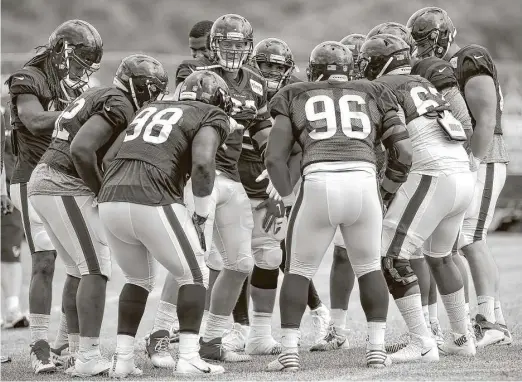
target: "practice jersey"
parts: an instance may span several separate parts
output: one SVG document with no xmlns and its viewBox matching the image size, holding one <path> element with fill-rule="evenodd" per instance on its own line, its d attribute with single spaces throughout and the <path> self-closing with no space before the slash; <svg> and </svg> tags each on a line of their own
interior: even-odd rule
<svg viewBox="0 0 522 382">
<path fill-rule="evenodd" d="M 431 83 L 426 79 L 417 75 L 403 74 L 387 74 L 374 81 L 380 82 L 389 88 L 397 98 L 407 126 L 413 149 L 412 166 L 410 172 L 415 172 L 433 176 L 469 170 L 469 160 L 464 148 L 462 141 L 450 140 L 438 121 L 442 112 L 451 113 L 449 104 Z"/>
<path fill-rule="evenodd" d="M 95 115 L 101 116 L 114 128 L 113 134 L 107 143 L 97 151 L 98 164 L 101 170 L 102 160 L 107 151 L 119 135 L 128 125 L 132 119 L 134 112 L 134 106 L 128 96 L 121 90 L 115 87 L 96 87 L 88 90 L 72 102 L 62 113 L 56 121 L 51 144 L 40 160 L 41 163 L 45 163 L 54 169 L 74 178 L 80 178 L 73 162 L 70 150 L 73 139 L 84 124 Z"/>
<path fill-rule="evenodd" d="M 98 198 L 99 202 L 121 201 L 145 205 L 166 205 L 183 202 L 183 192 L 187 177 L 191 173 L 192 160 L 191 149 L 193 140 L 200 128 L 207 126 L 215 128 L 220 137 L 220 145 L 225 141 L 230 131 L 228 116 L 220 108 L 197 101 L 155 101 L 140 109 L 126 131 L 126 135 L 117 156 L 106 171 Z"/>
<path fill-rule="evenodd" d="M 17 156 L 17 160 L 12 180 L 12 184 L 28 182 L 33 170 L 49 145 L 51 141 L 51 134 L 38 135 L 34 135 L 25 127 L 18 114 L 17 103 L 17 96 L 24 94 L 31 94 L 36 96 L 45 111 L 58 111 L 62 110 L 67 106 L 65 102 L 61 102 L 55 103 L 47 82 L 46 76 L 38 67 L 26 66 L 10 76 L 6 83 L 9 87 L 10 99 L 11 124 L 13 128 L 13 148 L 14 152 Z"/>
<path fill-rule="evenodd" d="M 234 80 L 229 80 L 222 68 L 218 65 L 206 59 L 202 60 L 186 60 L 181 63 L 176 73 L 176 80 L 181 82 L 185 78 L 192 73 L 198 70 L 212 70 L 221 76 L 225 81 L 229 88 L 231 98 L 235 105 L 240 107 L 253 106 L 257 109 L 257 114 L 253 119 L 253 114 L 247 111 L 243 111 L 236 114 L 233 117 L 237 122 L 245 126 L 245 130 L 238 130 L 229 135 L 223 147 L 220 147 L 216 156 L 216 169 L 222 172 L 231 179 L 238 182 L 241 181 L 238 168 L 238 161 L 242 150 L 243 132 L 249 130 L 252 137 L 260 131 L 270 127 L 271 125 L 267 108 L 267 91 L 266 82 L 257 69 L 256 69 L 245 63 L 239 71 L 238 81 Z M 260 160 L 259 155 L 247 157 L 252 160 Z"/>
<path fill-rule="evenodd" d="M 327 162 L 367 162 L 375 166 L 376 162 L 375 145 L 380 143 L 381 135 L 391 127 L 403 124 L 398 115 L 398 103 L 396 98 L 384 85 L 366 80 L 357 80 L 348 82 L 328 81 L 298 83 L 287 86 L 278 92 L 270 103 L 271 116 L 284 115 L 291 119 L 294 138 L 302 148 L 302 173 L 305 174 L 309 171 L 308 167 L 320 170 L 320 164 Z"/>
</svg>

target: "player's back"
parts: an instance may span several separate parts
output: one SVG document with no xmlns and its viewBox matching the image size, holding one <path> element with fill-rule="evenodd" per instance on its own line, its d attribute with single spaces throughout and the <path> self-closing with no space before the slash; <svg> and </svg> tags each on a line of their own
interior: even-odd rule
<svg viewBox="0 0 522 382">
<path fill-rule="evenodd" d="M 359 80 L 350 82 L 328 81 L 297 83 L 286 86 L 271 100 L 270 109 L 273 117 L 282 114 L 291 118 L 294 137 L 303 149 L 302 169 L 303 173 L 325 170 L 341 171 L 349 167 L 351 162 L 364 162 L 371 166 L 376 164 L 375 145 L 382 135 L 387 113 L 392 119 L 398 110 L 397 102 L 384 86 L 365 80 Z"/>
<path fill-rule="evenodd" d="M 94 115 L 99 115 L 103 118 L 111 123 L 115 129 L 111 138 L 97 153 L 98 161 L 100 165 L 104 155 L 110 146 L 131 120 L 134 113 L 134 109 L 130 100 L 123 91 L 115 87 L 96 87 L 87 90 L 70 104 L 58 118 L 55 124 L 55 128 L 52 141 L 49 147 L 42 157 L 40 161 L 65 174 L 78 178 L 79 176 L 74 165 L 70 151 L 71 143 L 82 126 Z"/>
<path fill-rule="evenodd" d="M 192 161 L 191 151 L 192 141 L 196 134 L 202 126 L 214 126 L 220 135 L 221 143 L 225 140 L 229 131 L 228 116 L 218 107 L 195 101 L 155 101 L 140 109 L 128 127 L 123 143 L 116 157 L 107 170 L 98 200 L 102 202 L 115 201 L 122 201 L 147 205 L 164 205 L 182 202 L 186 176 L 190 173 Z"/>
<path fill-rule="evenodd" d="M 397 97 L 411 139 L 413 150 L 412 167 L 410 172 L 416 172 L 434 176 L 443 173 L 461 172 L 469 169 L 469 161 L 463 145 L 463 141 L 450 139 L 440 123 L 445 112 L 451 119 L 450 105 L 431 83 L 424 78 L 417 75 L 403 74 L 388 74 L 374 81 L 385 84 Z M 460 125 L 461 135 L 465 141 L 466 137 L 462 125 L 450 124 L 457 130 Z"/>
</svg>

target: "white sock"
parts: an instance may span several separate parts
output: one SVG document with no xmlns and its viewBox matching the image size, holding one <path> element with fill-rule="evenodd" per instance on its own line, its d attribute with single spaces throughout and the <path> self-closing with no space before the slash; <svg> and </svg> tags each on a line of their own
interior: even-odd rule
<svg viewBox="0 0 522 382">
<path fill-rule="evenodd" d="M 409 329 L 410 333 L 416 334 L 423 337 L 431 337 L 431 331 L 429 331 L 425 323 L 424 316 L 422 310 L 422 305 L 420 292 L 412 295 L 400 298 L 395 300 L 397 306 L 402 315 Z"/>
<path fill-rule="evenodd" d="M 254 311 L 252 316 L 251 327 L 250 333 L 255 337 L 271 336 L 271 330 L 272 314 L 270 313 L 258 312 Z"/>
<path fill-rule="evenodd" d="M 160 330 L 166 330 L 170 332 L 170 330 L 177 318 L 177 310 L 176 305 L 174 305 L 164 301 L 160 301 L 158 307 L 155 318 L 153 329 L 152 331 L 153 333 Z"/>
<path fill-rule="evenodd" d="M 223 335 L 223 333 L 227 328 L 229 324 L 229 316 L 216 315 L 210 312 L 209 311 L 207 322 L 206 329 L 203 336 L 203 341 L 208 342 L 216 338 L 221 338 Z"/>
<path fill-rule="evenodd" d="M 428 305 L 428 309 L 429 313 L 430 321 L 434 321 L 437 320 L 438 322 L 438 309 L 437 302 L 436 302 L 433 304 Z"/>
<path fill-rule="evenodd" d="M 50 315 L 40 314 L 36 314 L 30 313 L 29 318 L 30 323 L 31 339 L 33 343 L 40 340 L 44 340 L 48 343 L 48 331 L 49 327 Z"/>
<path fill-rule="evenodd" d="M 282 333 L 281 342 L 283 349 L 283 353 L 298 353 L 298 345 L 300 337 L 300 329 L 291 329 L 281 329 Z"/>
<path fill-rule="evenodd" d="M 62 311 L 61 315 L 57 334 L 53 346 L 54 349 L 57 349 L 66 344 L 68 344 L 68 333 L 67 322 L 65 314 Z"/>
<path fill-rule="evenodd" d="M 134 337 L 127 335 L 122 335 L 118 334 L 117 337 L 117 342 L 116 353 L 119 354 L 130 354 L 134 352 L 134 345 L 135 337 Z"/>
<path fill-rule="evenodd" d="M 368 340 L 369 344 L 374 345 L 383 345 L 383 347 L 385 342 L 384 342 L 386 326 L 386 322 L 368 322 Z"/>
<path fill-rule="evenodd" d="M 478 309 L 478 313 L 484 316 L 488 322 L 495 323 L 495 301 L 494 297 L 486 296 L 479 296 L 477 297 Z"/>
<path fill-rule="evenodd" d="M 100 351 L 99 342 L 99 337 L 85 337 L 79 336 L 79 349 L 78 353 L 80 353 L 83 357 L 87 359 L 91 359 L 101 355 Z"/>
<path fill-rule="evenodd" d="M 501 305 L 500 301 L 496 300 L 494 304 L 494 310 L 496 323 L 500 324 L 501 325 L 506 325 L 505 319 L 502 312 Z"/>
<path fill-rule="evenodd" d="M 330 313 L 332 322 L 333 322 L 334 327 L 340 329 L 344 329 L 345 327 L 347 314 L 347 310 L 341 309 L 331 309 Z"/>
<path fill-rule="evenodd" d="M 180 333 L 179 346 L 178 353 L 179 351 L 179 356 L 188 359 L 192 358 L 196 355 L 198 355 L 199 347 L 199 334 L 189 333 L 184 332 Z"/>
<path fill-rule="evenodd" d="M 464 288 L 462 288 L 457 291 L 446 295 L 441 295 L 441 298 L 446 310 L 453 333 L 466 334 L 468 329 L 468 323 L 467 316 L 465 308 L 465 299 Z"/>
<path fill-rule="evenodd" d="M 72 354 L 74 354 L 78 352 L 79 348 L 79 334 L 77 333 L 75 334 L 68 334 L 69 349 L 69 353 Z"/>
<path fill-rule="evenodd" d="M 206 329 L 208 318 L 209 311 L 208 310 L 204 310 L 200 328 L 199 332 L 199 336 L 202 337 L 203 337 L 204 334 Z"/>
<path fill-rule="evenodd" d="M 17 311 L 17 314 L 20 310 L 19 296 L 10 296 L 5 299 L 6 308 L 9 315 L 10 314 Z"/>
<path fill-rule="evenodd" d="M 429 312 L 428 305 L 423 305 L 422 308 L 425 321 L 428 328 L 429 329 L 431 329 L 430 321 L 430 317 Z"/>
</svg>

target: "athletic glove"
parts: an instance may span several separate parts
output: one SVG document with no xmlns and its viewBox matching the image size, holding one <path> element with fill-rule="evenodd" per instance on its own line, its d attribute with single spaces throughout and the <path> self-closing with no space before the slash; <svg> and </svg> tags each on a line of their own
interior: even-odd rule
<svg viewBox="0 0 522 382">
<path fill-rule="evenodd" d="M 272 198 L 268 198 L 261 203 L 256 207 L 256 210 L 267 209 L 262 225 L 264 231 L 268 233 L 271 227 L 275 224 L 277 220 L 285 217 L 285 207 L 282 201 L 279 201 Z"/>
<path fill-rule="evenodd" d="M 207 217 L 203 217 L 199 215 L 194 212 L 192 216 L 192 220 L 201 246 L 204 252 L 207 250 L 206 245 L 204 233 L 204 226 L 207 219 Z"/>
</svg>

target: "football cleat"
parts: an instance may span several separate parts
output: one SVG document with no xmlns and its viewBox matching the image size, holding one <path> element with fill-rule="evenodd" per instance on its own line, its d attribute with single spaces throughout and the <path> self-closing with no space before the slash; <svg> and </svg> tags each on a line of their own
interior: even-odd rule
<svg viewBox="0 0 522 382">
<path fill-rule="evenodd" d="M 0 356 L 1 363 L 7 363 L 12 361 L 11 358 L 12 357 L 6 356 L 2 356 L 4 355 Z"/>
<path fill-rule="evenodd" d="M 511 334 L 509 330 L 506 325 L 499 324 L 500 327 L 503 331 L 504 335 L 504 339 L 497 343 L 497 345 L 510 345 L 513 343 L 513 339 Z"/>
<path fill-rule="evenodd" d="M 405 333 L 398 338 L 398 342 L 387 345 L 385 345 L 385 349 L 387 353 L 388 354 L 392 354 L 404 348 L 408 345 L 410 341 L 410 337 L 409 333 Z"/>
<path fill-rule="evenodd" d="M 208 363 L 199 357 L 199 353 L 192 358 L 187 359 L 183 357 L 179 357 L 174 370 L 174 375 L 189 375 L 202 376 L 215 375 L 224 373 L 224 368 L 221 366 Z"/>
<path fill-rule="evenodd" d="M 175 362 L 169 350 L 169 345 L 170 341 L 169 332 L 166 330 L 159 330 L 146 337 L 146 352 L 152 363 L 154 367 L 163 368 L 174 368 Z"/>
<path fill-rule="evenodd" d="M 64 360 L 68 358 L 70 354 L 67 350 L 69 346 L 68 343 L 67 343 L 57 348 L 51 348 L 51 353 L 52 360 L 55 365 L 59 367 L 64 365 Z"/>
<path fill-rule="evenodd" d="M 3 324 L 3 328 L 6 329 L 12 329 L 25 328 L 29 327 L 29 322 L 25 315 L 24 315 L 19 311 L 18 311 L 11 314 L 6 317 L 6 321 Z"/>
<path fill-rule="evenodd" d="M 336 329 L 333 325 L 330 325 L 328 329 L 327 335 L 311 346 L 310 351 L 327 351 L 339 349 L 343 347 L 347 343 L 347 339 L 345 335 L 338 333 Z"/>
<path fill-rule="evenodd" d="M 179 322 L 177 319 L 174 324 L 172 326 L 169 332 L 170 343 L 175 343 L 179 342 L 180 331 L 179 328 Z"/>
<path fill-rule="evenodd" d="M 245 350 L 246 354 L 253 355 L 279 355 L 282 351 L 282 345 L 273 338 L 271 334 L 268 334 L 264 336 L 255 337 L 249 336 Z"/>
<path fill-rule="evenodd" d="M 125 378 L 129 376 L 140 376 L 143 374 L 142 370 L 138 368 L 135 364 L 134 359 L 134 352 L 127 354 L 121 354 L 115 353 L 112 358 L 111 363 L 111 367 L 109 370 L 109 377 L 114 378 Z"/>
<path fill-rule="evenodd" d="M 441 329 L 440 324 L 438 321 L 430 321 L 430 328 L 433 335 L 436 341 L 438 346 L 442 345 L 443 344 L 445 340 L 444 338 L 444 334 Z"/>
<path fill-rule="evenodd" d="M 207 360 L 211 360 L 227 362 L 244 362 L 249 361 L 252 359 L 250 355 L 243 354 L 239 354 L 233 351 L 228 350 L 224 347 L 222 343 L 222 339 L 219 337 L 207 342 L 200 338 L 200 348 L 199 353 L 202 359 Z"/>
<path fill-rule="evenodd" d="M 80 354 L 78 352 L 74 365 L 66 370 L 66 374 L 76 377 L 90 377 L 99 375 L 108 372 L 111 366 L 111 364 L 109 360 L 101 356 L 101 354 L 89 359 L 85 358 Z"/>
<path fill-rule="evenodd" d="M 473 357 L 476 353 L 476 348 L 471 337 L 469 333 L 464 335 L 455 333 L 451 333 L 451 337 L 449 338 L 441 345 L 439 347 L 440 354 L 447 355 L 455 355 L 468 356 Z"/>
<path fill-rule="evenodd" d="M 431 337 L 424 337 L 411 333 L 410 336 L 410 343 L 405 347 L 390 355 L 391 361 L 394 363 L 403 363 L 416 361 L 427 362 L 439 362 L 439 353 L 435 339 Z"/>
<path fill-rule="evenodd" d="M 246 339 L 249 335 L 250 327 L 242 325 L 238 323 L 234 323 L 231 329 L 224 332 L 222 339 L 222 344 L 225 349 L 231 351 L 236 352 L 240 352 L 245 350 L 246 343 Z"/>
<path fill-rule="evenodd" d="M 501 342 L 504 338 L 504 332 L 502 328 L 498 324 L 494 323 L 488 322 L 484 316 L 478 313 L 475 320 L 474 330 L 477 342 L 476 345 L 477 348 L 485 347 L 491 345 Z"/>
<path fill-rule="evenodd" d="M 313 345 L 318 343 L 327 336 L 329 330 L 330 324 L 331 319 L 330 312 L 327 307 L 322 304 L 316 309 L 309 312 L 312 317 L 313 333 L 314 333 L 312 341 Z"/>
<path fill-rule="evenodd" d="M 383 368 L 391 365 L 392 362 L 390 357 L 387 354 L 385 349 L 383 345 L 373 345 L 367 342 L 366 347 L 366 359 L 368 368 Z"/>
<path fill-rule="evenodd" d="M 50 347 L 47 341 L 43 340 L 39 340 L 32 344 L 30 353 L 32 370 L 33 370 L 35 374 L 46 373 L 52 372 L 56 371 L 56 366 L 53 362 L 51 358 L 50 351 Z"/>
<path fill-rule="evenodd" d="M 268 364 L 267 369 L 268 371 L 291 372 L 295 372 L 299 371 L 300 367 L 300 363 L 299 354 L 296 352 L 290 352 L 286 353 L 281 353 L 276 359 Z"/>
</svg>

